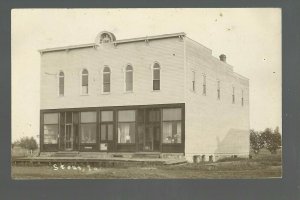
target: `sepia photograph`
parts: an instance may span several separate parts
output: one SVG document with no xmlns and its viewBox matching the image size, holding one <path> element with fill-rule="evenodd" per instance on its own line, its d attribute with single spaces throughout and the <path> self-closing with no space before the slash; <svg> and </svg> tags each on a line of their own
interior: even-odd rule
<svg viewBox="0 0 300 200">
<path fill-rule="evenodd" d="M 282 178 L 282 138 L 286 136 L 282 132 L 282 51 L 281 8 L 171 8 L 103 9 L 12 9 L 11 14 L 11 131 L 11 178 L 15 180 L 40 179 L 259 179 Z"/>
</svg>

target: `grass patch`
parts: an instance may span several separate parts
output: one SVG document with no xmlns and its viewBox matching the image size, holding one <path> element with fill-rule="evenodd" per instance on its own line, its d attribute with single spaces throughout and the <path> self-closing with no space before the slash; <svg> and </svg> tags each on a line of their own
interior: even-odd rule
<svg viewBox="0 0 300 200">
<path fill-rule="evenodd" d="M 82 166 L 81 170 L 63 169 L 65 170 L 54 170 L 52 166 L 25 167 L 23 166 L 12 166 L 12 178 L 15 179 L 170 179 L 174 178 L 179 179 L 238 179 L 265 178 L 281 177 L 282 172 L 281 161 L 281 154 L 276 154 L 274 155 L 259 155 L 255 156 L 251 159 L 225 160 L 226 161 L 211 163 L 203 163 L 197 164 L 189 163 L 177 165 L 165 166 L 150 166 L 137 167 L 133 166 L 129 167 L 98 167 L 97 170 L 90 169 L 86 166 Z"/>
</svg>

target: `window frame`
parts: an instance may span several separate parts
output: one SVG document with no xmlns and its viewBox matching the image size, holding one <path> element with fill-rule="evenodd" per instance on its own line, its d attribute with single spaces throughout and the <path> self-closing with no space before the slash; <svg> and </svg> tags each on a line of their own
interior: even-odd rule
<svg viewBox="0 0 300 200">
<path fill-rule="evenodd" d="M 79 114 L 79 144 L 84 146 L 85 145 L 93 145 L 97 144 L 97 115 L 97 111 L 91 110 L 87 110 L 85 111 L 80 111 Z M 95 125 L 95 142 L 88 143 L 84 142 L 82 142 L 82 131 L 81 126 L 83 125 Z M 83 112 L 94 112 L 96 115 L 96 117 L 95 122 L 82 122 L 81 116 Z"/>
<path fill-rule="evenodd" d="M 116 133 L 117 131 L 116 140 L 116 144 L 119 145 L 136 145 L 137 141 L 137 137 L 136 136 L 137 132 L 136 128 L 137 130 L 137 112 L 136 114 L 137 110 L 135 109 L 128 109 L 124 110 L 118 110 L 117 113 L 117 118 L 116 123 L 117 121 L 116 128 L 117 128 Z M 126 143 L 119 142 L 119 124 L 134 124 L 134 142 L 127 143 L 125 142 Z M 121 111 L 133 111 L 134 113 L 134 120 L 132 121 L 119 121 L 119 112 L 123 112 Z"/>
<path fill-rule="evenodd" d="M 126 93 L 130 93 L 134 91 L 134 70 L 132 65 L 131 64 L 127 64 L 124 70 L 124 92 Z M 127 90 L 127 82 L 128 84 L 127 79 L 127 72 L 131 72 L 132 76 L 132 80 L 131 85 L 132 83 L 132 88 L 131 90 Z M 129 67 L 131 67 L 131 69 L 126 69 Z"/>
<path fill-rule="evenodd" d="M 220 84 L 221 86 L 220 80 L 217 80 L 217 99 L 220 100 L 221 100 L 221 87 Z"/>
<path fill-rule="evenodd" d="M 80 94 L 81 96 L 85 96 L 89 95 L 89 71 L 85 68 L 83 68 L 80 73 Z M 83 93 L 83 76 L 87 76 L 87 93 Z M 87 71 L 87 74 L 83 74 L 84 71 Z"/>
<path fill-rule="evenodd" d="M 152 71 L 152 91 L 161 91 L 161 73 L 162 69 L 161 71 L 161 66 L 158 62 L 154 62 L 154 64 L 153 64 L 151 69 Z M 159 71 L 159 79 L 154 79 L 154 71 L 157 70 Z M 159 81 L 159 89 L 154 89 L 154 81 Z M 159 67 L 155 67 L 156 63 L 158 66 Z"/>
<path fill-rule="evenodd" d="M 164 145 L 182 145 L 184 142 L 184 132 L 183 128 L 184 124 L 184 118 L 183 120 L 182 116 L 183 113 L 181 113 L 185 111 L 181 108 L 175 107 L 177 108 L 163 108 L 161 111 L 162 118 L 161 119 L 161 143 Z M 169 142 L 164 142 L 164 136 L 165 138 L 164 131 L 164 123 L 171 123 L 173 128 L 173 126 L 174 122 L 177 126 L 179 121 L 180 123 L 180 129 L 181 127 L 180 134 L 180 142 L 175 143 Z M 180 109 L 180 119 L 173 119 L 175 120 L 168 119 L 164 119 L 164 110 L 168 110 L 169 109 Z"/>
<path fill-rule="evenodd" d="M 108 66 L 104 66 L 102 70 L 102 88 L 101 90 L 102 94 L 110 94 L 111 92 L 111 76 L 112 72 L 110 67 Z M 109 76 L 109 82 L 104 82 L 105 78 L 103 77 L 108 74 Z M 104 86 L 107 84 L 109 84 L 109 91 L 104 91 Z M 107 72 L 105 72 L 105 68 L 106 69 L 110 70 Z"/>
<path fill-rule="evenodd" d="M 205 97 L 207 93 L 207 83 L 206 74 L 203 74 L 202 76 L 203 80 L 202 89 L 202 93 Z"/>
<path fill-rule="evenodd" d="M 43 139 L 42 141 L 43 145 L 59 145 L 59 139 L 60 129 L 59 131 L 60 125 L 60 119 L 59 112 L 52 112 L 48 113 L 43 113 Z M 56 126 L 57 128 L 56 142 L 54 143 L 45 143 L 45 126 L 50 126 L 48 125 L 52 126 Z M 57 116 L 57 122 L 55 123 L 46 123 L 45 120 L 45 115 L 47 115 L 48 114 L 56 114 Z"/>
<path fill-rule="evenodd" d="M 99 141 L 100 145 L 102 143 L 114 142 L 115 138 L 114 137 L 114 128 L 115 130 L 114 123 L 114 111 L 112 110 L 101 110 L 99 113 L 99 132 L 98 130 L 99 134 Z M 102 112 L 112 112 L 112 119 L 109 121 L 102 121 Z M 109 125 L 112 125 L 112 139 L 109 139 L 108 128 Z M 102 138 L 102 125 L 105 125 L 106 132 L 105 136 L 105 140 L 103 139 Z"/>
<path fill-rule="evenodd" d="M 196 71 L 194 70 L 192 70 L 192 92 L 196 92 Z"/>
<path fill-rule="evenodd" d="M 65 96 L 65 74 L 61 69 L 58 74 L 58 96 L 61 97 Z M 61 78 L 63 78 L 63 92 L 61 95 L 61 89 L 60 91 L 61 85 Z M 62 72 L 62 76 L 61 74 Z"/>
<path fill-rule="evenodd" d="M 244 106 L 244 90 L 242 88 L 242 93 L 241 102 L 241 106 Z"/>
<path fill-rule="evenodd" d="M 232 104 L 235 104 L 235 87 L 233 85 L 232 90 Z"/>
</svg>

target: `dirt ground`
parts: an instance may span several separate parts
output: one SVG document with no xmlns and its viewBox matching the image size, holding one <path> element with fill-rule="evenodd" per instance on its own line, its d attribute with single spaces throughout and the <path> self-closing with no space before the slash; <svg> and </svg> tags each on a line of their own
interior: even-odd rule
<svg viewBox="0 0 300 200">
<path fill-rule="evenodd" d="M 12 166 L 12 178 L 15 179 L 241 179 L 264 178 L 280 178 L 282 175 L 282 171 L 281 154 L 272 155 L 268 154 L 256 155 L 251 159 L 237 159 L 233 160 L 229 159 L 221 162 L 201 164 L 195 164 L 189 163 L 177 165 L 167 166 L 132 167 L 96 168 L 88 166 L 72 166 L 68 167 L 67 165 L 62 168 L 59 166 L 39 166 L 35 167 L 21 166 Z"/>
</svg>

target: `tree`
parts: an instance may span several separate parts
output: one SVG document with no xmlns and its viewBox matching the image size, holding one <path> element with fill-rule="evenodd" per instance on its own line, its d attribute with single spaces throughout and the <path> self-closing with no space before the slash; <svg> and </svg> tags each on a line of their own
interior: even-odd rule
<svg viewBox="0 0 300 200">
<path fill-rule="evenodd" d="M 38 145 L 36 141 L 33 137 L 24 137 L 20 139 L 21 140 L 15 142 L 15 146 L 17 143 L 18 145 L 19 146 L 25 149 L 32 151 L 38 148 Z"/>
<path fill-rule="evenodd" d="M 274 132 L 269 128 L 265 129 L 264 132 L 262 132 L 261 136 L 264 142 L 264 145 L 272 154 L 276 153 L 277 149 L 279 149 L 281 145 L 281 134 L 279 133 L 279 129 L 277 126 L 274 131 Z"/>
<path fill-rule="evenodd" d="M 251 129 L 250 132 L 250 145 L 252 149 L 253 149 L 255 154 L 257 154 L 260 150 L 261 149 L 264 147 L 264 141 L 263 141 L 260 133 Z"/>
</svg>

